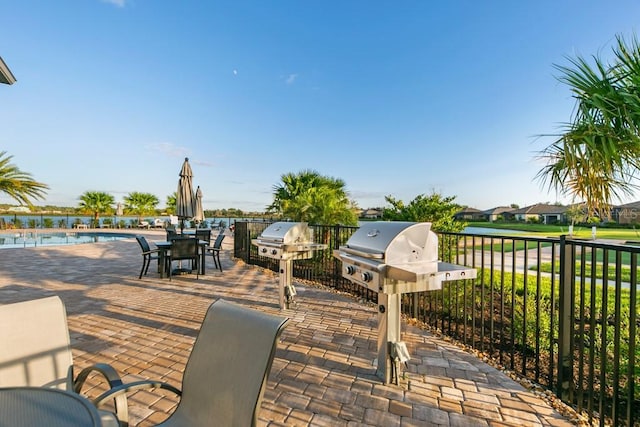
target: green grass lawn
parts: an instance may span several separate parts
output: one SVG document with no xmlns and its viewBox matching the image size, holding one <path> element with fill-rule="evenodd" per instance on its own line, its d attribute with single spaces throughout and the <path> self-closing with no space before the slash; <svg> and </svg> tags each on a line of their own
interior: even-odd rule
<svg viewBox="0 0 640 427">
<path fill-rule="evenodd" d="M 479 227 L 499 229 L 523 231 L 534 237 L 558 237 L 562 235 L 568 235 L 568 225 L 551 225 L 537 224 L 515 223 L 475 222 L 471 222 L 467 225 L 474 227 Z M 596 239 L 608 239 L 626 241 L 636 241 L 640 242 L 640 229 L 619 228 L 607 227 L 596 227 Z M 592 229 L 588 226 L 574 226 L 574 230 L 573 237 L 579 238 L 592 239 Z"/>
</svg>

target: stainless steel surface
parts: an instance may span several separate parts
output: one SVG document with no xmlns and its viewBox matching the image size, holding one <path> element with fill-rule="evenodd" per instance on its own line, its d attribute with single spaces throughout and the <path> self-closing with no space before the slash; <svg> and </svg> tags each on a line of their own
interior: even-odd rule
<svg viewBox="0 0 640 427">
<path fill-rule="evenodd" d="M 328 248 L 326 244 L 313 243 L 313 233 L 306 222 L 276 222 L 267 227 L 256 239 L 252 239 L 252 244 L 258 248 L 258 255 L 279 260 L 279 296 L 280 308 L 288 308 L 293 301 L 296 291 L 292 284 L 293 261 L 312 258 L 315 250 Z"/>
<path fill-rule="evenodd" d="M 389 347 L 401 342 L 401 294 L 442 289 L 442 282 L 447 281 L 476 278 L 477 272 L 472 268 L 438 261 L 438 236 L 430 230 L 431 223 L 393 222 L 378 222 L 365 222 L 349 239 L 346 244 L 333 252 L 333 256 L 342 261 L 342 277 L 378 293 L 378 347 L 377 374 L 387 383 L 391 382 L 392 365 L 388 355 Z"/>
<path fill-rule="evenodd" d="M 312 257 L 314 250 L 325 248 L 327 245 L 320 245 L 313 243 L 313 234 L 307 223 L 301 222 L 276 222 L 267 227 L 257 238 L 252 240 L 252 244 L 258 247 L 258 254 L 267 257 L 274 259 L 307 259 Z"/>
<path fill-rule="evenodd" d="M 358 253 L 362 256 L 379 257 L 383 255 L 386 263 L 403 263 L 417 261 L 432 261 L 437 259 L 437 236 L 436 240 L 436 251 L 430 251 L 431 247 L 427 244 L 427 240 L 431 237 L 429 233 L 431 224 L 427 222 L 418 223 L 410 222 L 385 222 L 378 221 L 365 223 L 351 236 L 345 247 L 340 247 L 346 252 Z"/>
<path fill-rule="evenodd" d="M 309 228 L 307 223 L 301 222 L 276 222 L 267 227 L 260 235 L 257 240 L 264 242 L 269 242 L 285 244 L 303 243 L 312 241 L 311 229 Z"/>
<path fill-rule="evenodd" d="M 345 245 L 334 251 L 334 257 L 339 258 L 343 263 L 342 276 L 352 281 L 377 292 L 394 293 L 405 293 L 441 289 L 443 281 L 474 277 L 475 270 L 446 263 L 438 262 L 438 236 L 430 230 L 431 223 L 393 222 L 376 221 L 363 224 L 351 237 Z"/>
</svg>

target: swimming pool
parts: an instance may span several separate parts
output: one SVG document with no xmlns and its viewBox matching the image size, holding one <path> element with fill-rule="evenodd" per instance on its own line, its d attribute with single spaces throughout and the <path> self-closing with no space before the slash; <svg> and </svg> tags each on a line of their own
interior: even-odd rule
<svg viewBox="0 0 640 427">
<path fill-rule="evenodd" d="M 40 233 L 36 231 L 30 232 L 16 232 L 12 233 L 0 233 L 0 249 L 33 247 L 46 246 L 54 246 L 102 242 L 118 240 L 135 237 L 131 234 L 91 232 L 46 232 Z"/>
</svg>

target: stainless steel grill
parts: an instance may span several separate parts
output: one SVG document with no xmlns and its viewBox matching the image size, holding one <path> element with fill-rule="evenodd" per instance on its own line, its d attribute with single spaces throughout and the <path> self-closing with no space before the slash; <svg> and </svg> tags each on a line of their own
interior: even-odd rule
<svg viewBox="0 0 640 427">
<path fill-rule="evenodd" d="M 305 222 L 276 222 L 267 227 L 257 238 L 252 240 L 252 244 L 258 247 L 258 255 L 279 260 L 279 300 L 280 308 L 288 308 L 293 303 L 296 292 L 292 282 L 293 260 L 310 259 L 316 250 L 328 248 L 325 244 L 314 243 L 312 230 Z"/>
<path fill-rule="evenodd" d="M 333 252 L 334 256 L 342 261 L 342 277 L 378 292 L 379 313 L 377 374 L 387 383 L 391 382 L 392 370 L 396 368 L 388 356 L 391 348 L 396 349 L 403 346 L 401 339 L 401 297 L 403 293 L 418 292 L 441 289 L 444 281 L 476 278 L 477 274 L 476 269 L 438 261 L 438 236 L 430 230 L 431 224 L 426 222 L 379 222 L 365 222 L 351 237 L 346 244 Z"/>
</svg>

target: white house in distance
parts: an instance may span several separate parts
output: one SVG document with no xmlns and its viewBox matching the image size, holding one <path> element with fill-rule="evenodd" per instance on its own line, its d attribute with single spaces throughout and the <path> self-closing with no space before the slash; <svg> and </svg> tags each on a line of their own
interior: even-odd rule
<svg viewBox="0 0 640 427">
<path fill-rule="evenodd" d="M 8 212 L 15 213 L 30 213 L 30 211 L 29 207 L 25 206 L 13 206 L 8 209 Z"/>
<path fill-rule="evenodd" d="M 523 222 L 532 221 L 540 222 L 546 224 L 562 223 L 567 221 L 566 212 L 569 207 L 559 205 L 544 203 L 537 204 L 521 208 L 514 208 L 502 206 L 482 211 L 468 207 L 461 211 L 456 213 L 455 217 L 461 220 L 496 221 L 502 219 L 509 221 L 519 221 Z"/>
<path fill-rule="evenodd" d="M 529 220 L 539 221 L 544 224 L 553 224 L 566 222 L 566 212 L 570 207 L 544 203 L 537 204 L 518 209 L 513 210 L 505 214 L 505 217 L 510 217 L 516 220 L 525 222 Z"/>
</svg>

